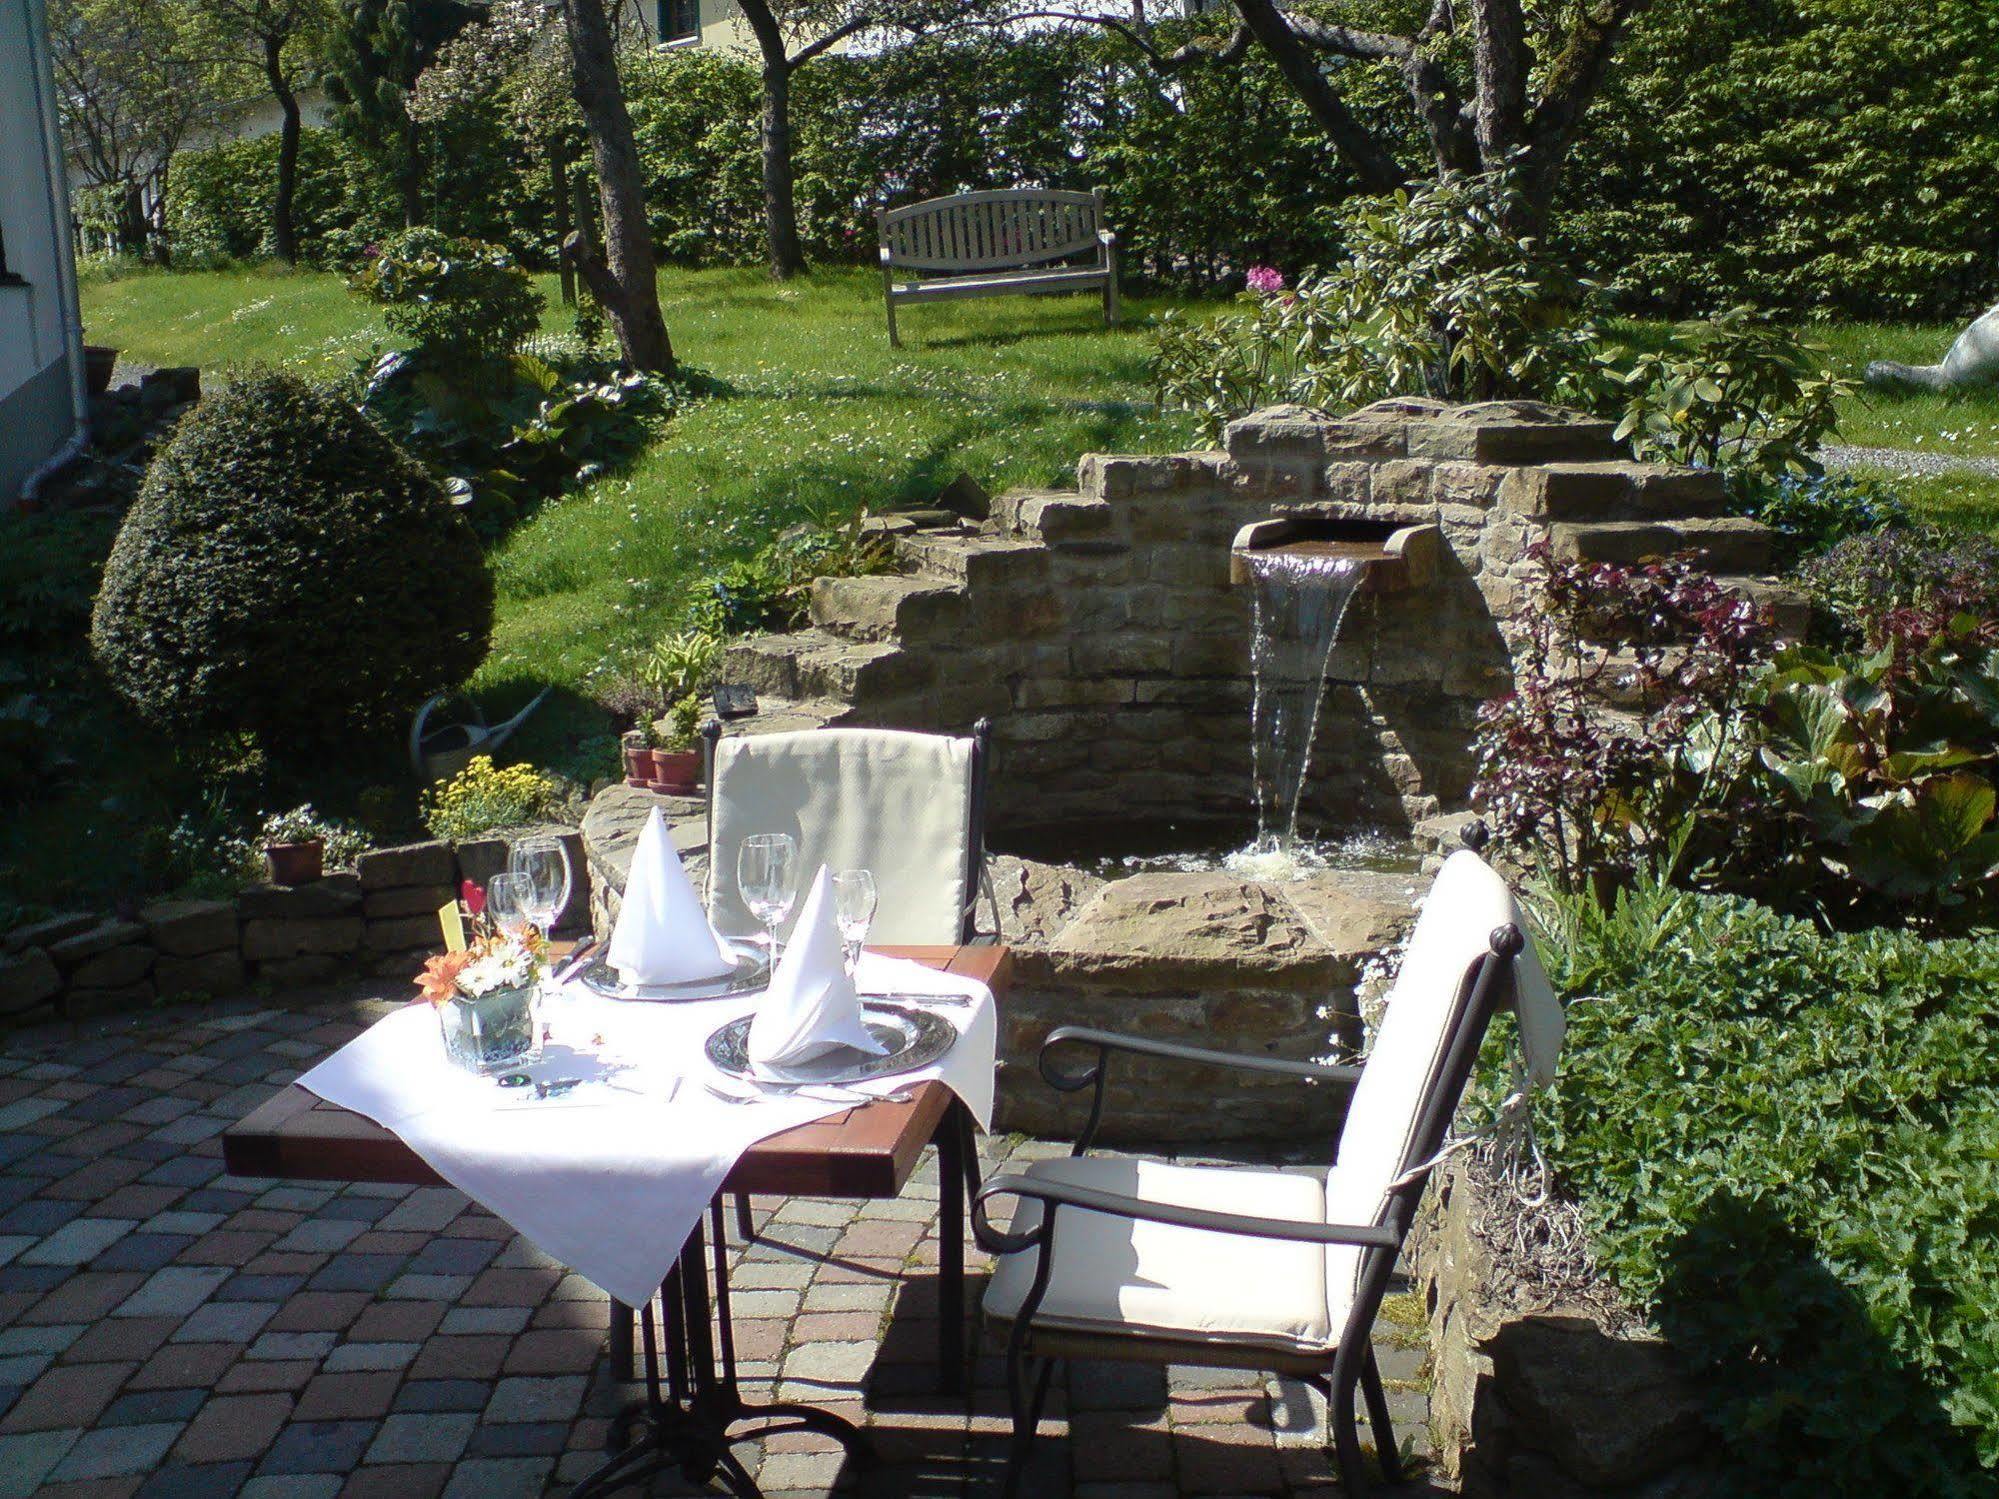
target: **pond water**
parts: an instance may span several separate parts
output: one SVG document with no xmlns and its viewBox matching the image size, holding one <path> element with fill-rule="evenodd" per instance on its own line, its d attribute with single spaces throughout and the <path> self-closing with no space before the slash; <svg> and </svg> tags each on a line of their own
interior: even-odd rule
<svg viewBox="0 0 1999 1499">
<path fill-rule="evenodd" d="M 1404 834 L 1373 828 L 1295 839 L 1287 850 L 1266 837 L 1260 844 L 1252 825 L 1217 822 L 1102 822 L 996 832 L 991 841 L 994 850 L 1044 863 L 1069 865 L 1106 880 L 1147 872 L 1203 873 L 1225 870 L 1246 879 L 1281 882 L 1328 870 L 1415 875 L 1421 871 L 1421 854 Z"/>
</svg>

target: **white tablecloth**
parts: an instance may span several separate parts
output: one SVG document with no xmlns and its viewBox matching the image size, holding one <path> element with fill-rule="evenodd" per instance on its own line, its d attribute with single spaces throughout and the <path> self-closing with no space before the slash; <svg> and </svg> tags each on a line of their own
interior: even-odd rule
<svg viewBox="0 0 1999 1499">
<path fill-rule="evenodd" d="M 589 1078 L 567 1095 L 541 1099 L 465 1072 L 448 1059 L 432 1007 L 414 1004 L 387 1017 L 298 1080 L 307 1090 L 391 1129 L 443 1178 L 543 1249 L 628 1305 L 650 1299 L 738 1157 L 763 1138 L 852 1108 L 848 1102 L 776 1094 L 737 1104 L 714 1096 L 704 1081 L 718 1077 L 703 1048 L 712 1031 L 755 1008 L 757 995 L 679 1004 L 617 1002 L 572 985 L 554 1001 L 557 1037 L 586 1041 L 580 1052 L 556 1046 L 531 1071 L 543 1078 Z M 936 1007 L 961 1032 L 958 1042 L 933 1066 L 860 1085 L 881 1095 L 923 1079 L 940 1079 L 962 1099 L 981 1128 L 991 1127 L 997 1015 L 986 986 L 905 960 L 866 954 L 858 976 L 862 992 L 969 997 L 972 1005 Z M 606 1066 L 604 1058 L 638 1064 L 625 1073 Z M 602 1060 L 587 1040 L 601 1033 Z"/>
</svg>

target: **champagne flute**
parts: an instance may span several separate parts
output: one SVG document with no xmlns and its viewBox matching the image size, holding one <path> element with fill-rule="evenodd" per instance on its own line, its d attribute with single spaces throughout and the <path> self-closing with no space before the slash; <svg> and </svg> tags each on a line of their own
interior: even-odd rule
<svg viewBox="0 0 1999 1499">
<path fill-rule="evenodd" d="M 548 837 L 534 837 L 514 843 L 509 856 L 509 872 L 522 878 L 526 886 L 526 907 L 529 917 L 545 935 L 551 934 L 554 925 L 568 906 L 572 884 L 572 872 L 568 854 L 560 840 Z"/>
<path fill-rule="evenodd" d="M 739 890 L 745 905 L 765 926 L 768 962 L 774 970 L 778 955 L 777 929 L 790 913 L 796 894 L 797 845 L 788 833 L 750 835 L 739 846 L 736 871 Z"/>
<path fill-rule="evenodd" d="M 836 919 L 841 935 L 846 966 L 850 978 L 857 975 L 860 956 L 877 906 L 877 887 L 871 871 L 864 869 L 850 869 L 837 872 L 831 877 Z"/>
</svg>

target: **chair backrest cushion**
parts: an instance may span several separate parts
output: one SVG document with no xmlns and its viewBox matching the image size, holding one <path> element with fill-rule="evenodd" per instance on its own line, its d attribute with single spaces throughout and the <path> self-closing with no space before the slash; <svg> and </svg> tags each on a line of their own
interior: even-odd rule
<svg viewBox="0 0 1999 1499">
<path fill-rule="evenodd" d="M 919 270 L 972 271 L 1026 266 L 1059 259 L 1095 248 L 1100 223 L 1098 202 L 1092 193 L 1063 190 L 1020 189 L 968 193 L 926 200 L 887 211 L 881 217 L 882 237 L 893 265 Z"/>
<path fill-rule="evenodd" d="M 734 874 L 741 839 L 756 833 L 790 832 L 799 845 L 799 900 L 818 867 L 870 869 L 880 897 L 870 941 L 887 944 L 956 944 L 973 891 L 967 889 L 975 767 L 975 740 L 892 730 L 822 729 L 801 732 L 725 737 L 716 743 L 711 792 L 709 913 L 713 926 L 726 936 L 760 933 L 761 925 L 742 904 Z"/>
<path fill-rule="evenodd" d="M 1436 878 L 1405 952 L 1374 1040 L 1353 1093 L 1328 1186 L 1328 1222 L 1383 1222 L 1390 1185 L 1405 1172 L 1425 1099 L 1436 1082 L 1458 1003 L 1474 964 L 1489 951 L 1492 931 L 1507 923 L 1529 933 L 1524 914 L 1503 880 L 1475 854 L 1467 850 L 1452 854 Z M 1514 962 L 1511 991 L 1521 1016 L 1523 1038 L 1531 1037 L 1530 1072 L 1544 1072 L 1537 1080 L 1550 1081 L 1564 1026 L 1560 1005 L 1546 979 L 1530 938 Z"/>
</svg>

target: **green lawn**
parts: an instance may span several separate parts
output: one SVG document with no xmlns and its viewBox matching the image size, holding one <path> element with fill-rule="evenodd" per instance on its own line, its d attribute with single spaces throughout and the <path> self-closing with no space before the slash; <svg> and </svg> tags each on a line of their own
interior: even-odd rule
<svg viewBox="0 0 1999 1499">
<path fill-rule="evenodd" d="M 1841 439 L 1852 445 L 1903 448 L 1967 457 L 1999 456 L 1999 386 L 1988 386 L 1954 395 L 1919 391 L 1863 391 L 1842 405 Z M 1885 359 L 1907 364 L 1939 363 L 1963 325 L 1843 324 L 1812 328 L 1811 336 L 1828 347 L 1835 369 L 1858 380 L 1870 360 Z M 1999 514 L 1999 486 L 1987 486 L 1987 525 Z"/>
</svg>

